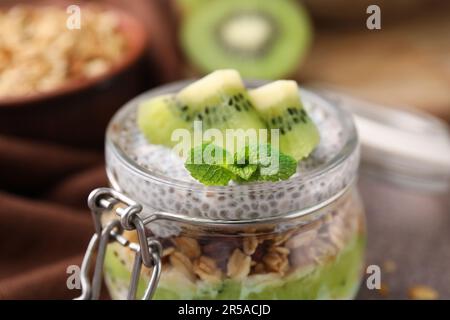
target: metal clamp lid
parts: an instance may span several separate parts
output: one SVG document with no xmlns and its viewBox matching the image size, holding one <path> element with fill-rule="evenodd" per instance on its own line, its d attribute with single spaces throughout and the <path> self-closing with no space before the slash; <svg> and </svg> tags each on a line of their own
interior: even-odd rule
<svg viewBox="0 0 450 320">
<path fill-rule="evenodd" d="M 137 214 L 142 211 L 142 207 L 138 204 L 124 195 L 110 188 L 100 188 L 91 192 L 89 196 L 88 203 L 92 213 L 95 225 L 96 233 L 92 236 L 82 263 L 81 270 L 81 279 L 82 293 L 76 300 L 96 300 L 99 298 L 101 289 L 103 268 L 107 244 L 115 241 L 135 252 L 135 255 L 127 299 L 131 300 L 136 298 L 136 293 L 142 265 L 152 269 L 151 276 L 143 297 L 143 300 L 151 299 L 157 286 L 161 272 L 161 260 L 162 246 L 156 239 L 148 238 L 145 233 L 144 223 Z M 107 210 L 115 210 L 119 217 L 110 221 L 105 227 L 102 227 L 101 216 Z M 133 243 L 122 236 L 123 230 L 136 230 L 139 242 L 139 244 Z M 95 251 L 97 253 L 92 280 L 90 280 L 89 275 L 94 258 Z"/>
</svg>

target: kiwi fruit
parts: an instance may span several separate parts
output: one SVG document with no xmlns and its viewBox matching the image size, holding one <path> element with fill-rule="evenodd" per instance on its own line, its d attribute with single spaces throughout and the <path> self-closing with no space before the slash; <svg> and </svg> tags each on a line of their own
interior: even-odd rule
<svg viewBox="0 0 450 320">
<path fill-rule="evenodd" d="M 254 78 L 275 79 L 288 75 L 293 74 L 304 57 L 311 42 L 312 30 L 310 22 L 305 10 L 297 3 L 291 0 L 228 0 L 226 1 L 205 1 L 202 5 L 197 4 L 190 14 L 186 16 L 181 25 L 180 35 L 181 46 L 188 59 L 198 71 L 207 73 L 217 69 L 230 68 L 238 70 L 244 78 Z"/>
<path fill-rule="evenodd" d="M 218 70 L 189 85 L 176 94 L 156 97 L 142 103 L 138 108 L 137 121 L 140 130 L 150 143 L 165 145 L 171 147 L 178 143 L 172 140 L 172 134 L 175 129 L 184 128 L 192 131 L 194 127 L 194 120 L 202 121 L 203 131 L 211 128 L 220 129 L 225 136 L 225 129 L 260 129 L 265 128 L 264 123 L 255 110 L 250 100 L 246 89 L 238 72 L 234 70 Z M 202 141 L 195 141 L 195 144 L 202 143 Z"/>
<path fill-rule="evenodd" d="M 174 130 L 183 128 L 190 129 L 190 119 L 188 115 L 184 114 L 176 100 L 174 95 L 165 95 L 156 97 L 144 102 L 139 106 L 137 118 L 138 127 L 145 136 L 151 143 L 156 144 L 172 146 L 176 143 L 170 139 Z"/>
<path fill-rule="evenodd" d="M 319 142 L 320 138 L 318 130 L 313 122 L 303 107 L 299 95 L 298 87 L 296 82 L 291 80 L 279 80 L 249 91 L 249 95 L 255 108 L 266 123 L 267 128 L 272 129 L 279 129 L 279 147 L 280 151 L 292 156 L 298 161 L 308 156 Z M 273 136 L 270 141 L 273 143 Z"/>
<path fill-rule="evenodd" d="M 172 0 L 173 4 L 172 4 L 180 14 L 181 13 L 182 17 L 186 16 L 187 15 L 192 14 L 192 12 L 203 5 L 210 0 Z"/>
</svg>

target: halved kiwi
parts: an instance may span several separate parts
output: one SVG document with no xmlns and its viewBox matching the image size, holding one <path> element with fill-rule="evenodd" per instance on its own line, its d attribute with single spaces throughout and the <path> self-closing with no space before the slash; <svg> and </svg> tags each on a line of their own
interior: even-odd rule
<svg viewBox="0 0 450 320">
<path fill-rule="evenodd" d="M 204 130 L 213 128 L 222 131 L 224 135 L 226 129 L 258 129 L 265 128 L 264 123 L 255 110 L 249 98 L 245 87 L 238 72 L 234 70 L 218 70 L 191 84 L 176 94 L 156 97 L 139 105 L 137 120 L 139 128 L 151 143 L 172 146 L 178 143 L 172 140 L 172 133 L 177 129 L 187 129 L 191 131 L 194 129 L 194 120 L 201 121 Z M 202 143 L 201 140 L 194 143 Z"/>
<path fill-rule="evenodd" d="M 188 58 L 196 68 L 205 73 L 224 68 L 232 68 L 238 70 L 244 78 L 254 78 L 275 79 L 293 73 L 304 57 L 311 42 L 312 29 L 307 15 L 304 9 L 295 2 L 290 0 L 227 0 L 225 1 L 208 1 L 198 6 L 184 20 L 181 27 L 181 44 Z"/>
<path fill-rule="evenodd" d="M 249 91 L 249 95 L 255 108 L 259 114 L 266 122 L 268 129 L 279 129 L 279 149 L 283 152 L 292 156 L 298 161 L 308 156 L 320 141 L 319 131 L 303 107 L 299 95 L 298 87 L 296 82 L 291 80 L 279 80 Z M 274 136 L 270 138 L 273 144 Z"/>
</svg>

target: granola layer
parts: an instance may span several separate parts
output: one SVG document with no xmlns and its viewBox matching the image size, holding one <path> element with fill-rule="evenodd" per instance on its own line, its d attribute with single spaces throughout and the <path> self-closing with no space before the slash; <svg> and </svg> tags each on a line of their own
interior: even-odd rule
<svg viewBox="0 0 450 320">
<path fill-rule="evenodd" d="M 249 275 L 241 279 L 227 279 L 218 281 L 216 277 L 199 279 L 194 282 L 190 276 L 176 268 L 167 269 L 163 271 L 154 299 L 280 299 L 352 299 L 358 290 L 363 264 L 363 255 L 365 239 L 362 235 L 354 238 L 334 260 L 327 262 L 320 266 L 303 266 L 286 275 L 274 272 Z M 115 299 L 125 299 L 130 276 L 130 272 L 109 249 L 106 259 L 107 268 L 106 273 L 106 282 L 111 295 Z M 141 298 L 144 292 L 148 277 L 144 274 L 139 283 L 137 296 Z"/>
<path fill-rule="evenodd" d="M 160 239 L 163 245 L 163 270 L 155 297 L 159 299 L 321 299 L 325 298 L 340 299 L 352 298 L 358 286 L 362 268 L 365 237 L 361 207 L 353 196 L 350 194 L 329 209 L 326 214 L 315 220 L 303 225 L 297 225 L 285 231 L 263 233 L 255 229 L 247 229 L 245 235 L 240 234 L 232 236 L 206 234 L 172 237 Z M 113 298 L 124 298 L 133 262 L 133 253 L 118 244 L 114 244 L 109 247 L 106 262 L 106 280 Z M 149 274 L 149 270 L 143 270 L 140 288 L 142 294 Z M 125 234 L 133 242 L 134 233 Z"/>
</svg>

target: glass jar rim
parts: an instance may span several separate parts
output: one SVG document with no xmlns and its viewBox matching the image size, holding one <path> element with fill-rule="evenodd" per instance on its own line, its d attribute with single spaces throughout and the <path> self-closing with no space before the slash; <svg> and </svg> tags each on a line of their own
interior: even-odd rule
<svg viewBox="0 0 450 320">
<path fill-rule="evenodd" d="M 106 148 L 114 154 L 122 163 L 126 167 L 143 179 L 162 184 L 178 189 L 182 189 L 201 192 L 210 191 L 219 192 L 223 194 L 236 192 L 243 185 L 215 186 L 207 186 L 177 179 L 167 176 L 141 166 L 124 152 L 115 139 L 117 135 L 114 124 L 120 123 L 137 104 L 154 96 L 177 92 L 195 79 L 179 81 L 157 87 L 141 94 L 129 101 L 120 109 L 116 113 L 110 121 L 106 131 Z M 356 129 L 351 114 L 347 111 L 335 105 L 329 100 L 313 90 L 305 88 L 298 88 L 303 99 L 313 99 L 334 109 L 339 122 L 342 126 L 346 139 L 339 151 L 330 159 L 311 170 L 303 174 L 279 182 L 269 183 L 272 186 L 282 186 L 287 183 L 305 184 L 309 181 L 313 180 L 332 171 L 344 163 L 358 148 L 359 141 Z M 267 83 L 267 81 L 257 80 L 244 81 L 247 88 L 253 88 Z M 260 182 L 262 183 L 251 183 L 252 191 L 264 191 L 268 183 Z M 107 172 L 110 182 L 114 183 L 114 179 L 109 172 Z"/>
</svg>

